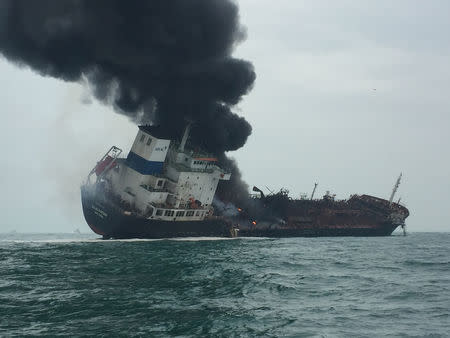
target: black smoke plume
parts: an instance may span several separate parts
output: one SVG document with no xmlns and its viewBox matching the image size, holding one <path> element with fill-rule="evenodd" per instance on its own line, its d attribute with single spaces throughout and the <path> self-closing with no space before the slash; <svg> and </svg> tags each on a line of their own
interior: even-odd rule
<svg viewBox="0 0 450 338">
<path fill-rule="evenodd" d="M 137 123 L 147 123 L 159 125 L 165 129 L 170 137 L 177 138 L 181 135 L 187 120 L 194 122 L 190 142 L 220 156 L 227 162 L 224 152 L 242 147 L 251 133 L 251 127 L 245 119 L 233 113 L 232 109 L 252 87 L 255 79 L 255 73 L 251 63 L 231 57 L 234 47 L 245 38 L 245 31 L 239 22 L 238 6 L 231 0 L 145 0 L 0 0 L 0 52 L 9 60 L 21 66 L 28 66 L 40 74 L 68 81 L 87 81 L 95 97 L 106 104 L 111 104 L 117 112 L 127 115 Z M 238 176 L 232 182 L 237 186 L 245 187 Z M 234 172 L 238 174 L 237 166 L 232 166 Z"/>
</svg>

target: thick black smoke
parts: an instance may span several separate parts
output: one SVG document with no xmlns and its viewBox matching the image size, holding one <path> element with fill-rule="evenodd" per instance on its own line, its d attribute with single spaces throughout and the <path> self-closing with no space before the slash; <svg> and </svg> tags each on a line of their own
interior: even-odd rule
<svg viewBox="0 0 450 338">
<path fill-rule="evenodd" d="M 67 81 L 88 81 L 96 97 L 137 122 L 161 125 L 173 137 L 180 137 L 187 120 L 194 121 L 191 142 L 217 154 L 242 147 L 251 132 L 251 127 L 247 121 L 233 113 L 232 109 L 251 88 L 256 78 L 252 63 L 231 57 L 234 46 L 245 38 L 245 31 L 240 25 L 237 5 L 231 0 L 31 0 L 0 0 L 0 52 L 9 60 L 20 65 L 26 65 L 42 75 L 55 77 Z"/>
</svg>

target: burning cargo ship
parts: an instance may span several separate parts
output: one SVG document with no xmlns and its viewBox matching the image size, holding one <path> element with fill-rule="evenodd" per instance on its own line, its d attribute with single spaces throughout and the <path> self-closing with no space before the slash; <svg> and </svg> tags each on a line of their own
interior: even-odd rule
<svg viewBox="0 0 450 338">
<path fill-rule="evenodd" d="M 140 126 L 133 145 L 126 158 L 120 158 L 122 150 L 116 147 L 110 149 L 91 171 L 81 189 L 83 212 L 87 223 L 94 232 L 106 238 L 158 238 L 208 236 L 232 237 L 236 235 L 231 221 L 219 216 L 214 216 L 213 200 L 219 181 L 230 179 L 231 174 L 219 167 L 217 158 L 205 153 L 185 148 L 191 125 L 187 125 L 181 143 L 174 142 L 167 138 L 159 127 L 149 126 Z M 96 181 L 91 182 L 95 173 Z"/>
<path fill-rule="evenodd" d="M 399 176 L 389 201 L 368 195 L 353 195 L 348 200 L 337 201 L 329 193 L 319 200 L 313 199 L 314 192 L 309 200 L 305 199 L 295 200 L 290 198 L 285 190 L 266 196 L 258 187 L 253 189 L 260 194 L 246 199 L 242 209 L 214 198 L 219 182 L 230 180 L 232 174 L 220 166 L 218 160 L 212 155 L 186 147 L 190 129 L 188 124 L 180 143 L 170 140 L 159 127 L 151 126 L 140 126 L 132 147 L 126 158 L 120 157 L 122 150 L 114 146 L 110 149 L 91 171 L 81 189 L 83 212 L 87 223 L 94 232 L 106 238 L 157 238 L 209 236 L 218 237 L 254 236 L 271 237 L 330 236 L 388 236 L 399 226 L 404 227 L 409 211 L 403 206 L 392 201 L 400 182 Z"/>
</svg>

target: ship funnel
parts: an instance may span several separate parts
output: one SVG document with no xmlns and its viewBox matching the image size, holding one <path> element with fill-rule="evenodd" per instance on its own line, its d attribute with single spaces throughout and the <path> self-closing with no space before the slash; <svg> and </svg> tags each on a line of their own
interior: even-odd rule
<svg viewBox="0 0 450 338">
<path fill-rule="evenodd" d="M 191 127 L 191 123 L 188 123 L 185 129 L 179 148 L 180 151 L 184 151 L 184 150 L 187 140 L 188 139 Z"/>
</svg>

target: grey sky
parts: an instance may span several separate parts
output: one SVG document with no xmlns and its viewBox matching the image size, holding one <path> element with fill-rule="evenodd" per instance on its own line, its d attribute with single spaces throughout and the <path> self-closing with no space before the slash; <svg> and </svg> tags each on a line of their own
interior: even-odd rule
<svg viewBox="0 0 450 338">
<path fill-rule="evenodd" d="M 449 149 L 450 106 L 448 96 L 450 89 L 450 3 L 446 1 L 401 1 L 296 1 L 240 0 L 242 22 L 248 28 L 248 39 L 236 49 L 236 54 L 253 62 L 258 76 L 255 87 L 238 108 L 253 126 L 253 133 L 245 147 L 232 154 L 238 160 L 245 179 L 251 185 L 267 186 L 275 190 L 286 186 L 296 198 L 301 192 L 310 193 L 315 182 L 319 183 L 318 194 L 330 190 L 340 198 L 345 198 L 354 193 L 366 193 L 387 198 L 400 171 L 405 175 L 398 195 L 412 212 L 406 223 L 411 231 L 450 231 L 450 170 Z M 135 126 L 108 108 L 95 102 L 87 106 L 80 101 L 89 95 L 81 86 L 39 76 L 26 69 L 21 69 L 0 59 L 0 96 L 2 120 L 0 138 L 3 145 L 1 185 L 5 191 L 0 198 L 3 214 L 0 231 L 70 232 L 76 228 L 88 232 L 82 216 L 78 186 L 99 157 L 113 144 L 123 147 L 127 152 L 136 132 Z"/>
</svg>

